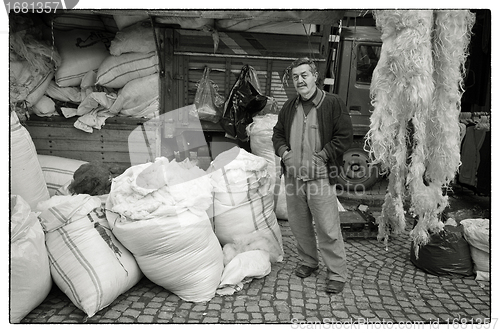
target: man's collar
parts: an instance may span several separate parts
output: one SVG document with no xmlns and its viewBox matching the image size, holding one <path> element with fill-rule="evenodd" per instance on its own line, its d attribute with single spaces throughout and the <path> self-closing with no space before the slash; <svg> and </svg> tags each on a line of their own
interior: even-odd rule
<svg viewBox="0 0 500 333">
<path fill-rule="evenodd" d="M 317 91 L 316 95 L 312 101 L 312 102 L 316 108 L 321 101 L 324 94 L 324 92 L 320 89 L 317 86 Z M 298 107 L 298 105 L 301 99 L 301 96 L 299 95 L 298 94 L 294 104 L 295 107 Z"/>
</svg>

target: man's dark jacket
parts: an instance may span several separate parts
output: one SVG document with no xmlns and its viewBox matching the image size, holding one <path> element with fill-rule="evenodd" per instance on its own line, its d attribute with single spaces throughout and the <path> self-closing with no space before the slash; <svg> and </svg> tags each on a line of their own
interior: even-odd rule
<svg viewBox="0 0 500 333">
<path fill-rule="evenodd" d="M 312 102 L 316 105 L 318 123 L 322 149 L 319 156 L 326 157 L 326 161 L 329 171 L 329 181 L 332 186 L 337 182 L 337 178 L 340 172 L 343 161 L 343 154 L 351 146 L 353 139 L 353 132 L 351 119 L 345 104 L 339 96 L 322 90 L 318 88 L 318 93 Z M 285 145 L 289 150 L 290 144 L 291 126 L 296 113 L 300 97 L 299 95 L 286 101 L 279 113 L 277 123 L 274 128 L 272 140 L 276 155 L 280 156 Z M 283 161 L 281 166 L 284 168 Z"/>
</svg>

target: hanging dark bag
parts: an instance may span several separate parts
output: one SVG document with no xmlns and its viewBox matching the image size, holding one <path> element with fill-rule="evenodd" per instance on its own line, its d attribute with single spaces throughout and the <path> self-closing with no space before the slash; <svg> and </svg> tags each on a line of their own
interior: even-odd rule
<svg viewBox="0 0 500 333">
<path fill-rule="evenodd" d="M 255 69 L 248 65 L 244 65 L 237 79 L 232 88 L 224 106 L 224 110 L 223 115 L 219 123 L 228 136 L 244 141 L 248 140 L 248 136 L 246 132 L 246 127 L 253 122 L 253 117 L 264 108 L 267 102 L 267 97 L 262 94 Z"/>
</svg>

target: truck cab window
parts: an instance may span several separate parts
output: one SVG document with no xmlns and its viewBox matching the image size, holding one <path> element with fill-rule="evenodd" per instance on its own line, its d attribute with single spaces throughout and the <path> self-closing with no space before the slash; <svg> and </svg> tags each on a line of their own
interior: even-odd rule
<svg viewBox="0 0 500 333">
<path fill-rule="evenodd" d="M 356 83 L 363 84 L 370 84 L 372 76 L 373 71 L 377 64 L 380 56 L 381 48 L 380 46 L 363 44 L 359 44 L 357 48 L 356 79 Z"/>
</svg>

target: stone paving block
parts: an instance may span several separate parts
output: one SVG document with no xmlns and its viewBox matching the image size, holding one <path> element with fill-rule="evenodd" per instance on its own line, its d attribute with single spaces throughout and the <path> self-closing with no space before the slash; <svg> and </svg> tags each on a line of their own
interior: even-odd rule
<svg viewBox="0 0 500 333">
<path fill-rule="evenodd" d="M 152 308 L 159 309 L 162 305 L 162 303 L 154 301 L 152 301 L 147 304 L 147 307 Z"/>
<path fill-rule="evenodd" d="M 172 320 L 173 323 L 182 324 L 180 323 L 185 323 L 187 322 L 187 318 L 185 317 L 173 317 Z"/>
<path fill-rule="evenodd" d="M 130 308 L 128 309 L 123 312 L 123 315 L 128 316 L 135 318 L 137 318 L 140 314 L 141 312 L 137 310 Z"/>
<path fill-rule="evenodd" d="M 120 323 L 133 323 L 134 321 L 135 320 L 129 317 L 122 316 L 118 318 L 117 317 L 117 322 Z"/>
<path fill-rule="evenodd" d="M 274 320 L 274 323 L 277 319 L 276 315 L 273 313 L 265 313 L 264 316 L 264 320 L 267 322 L 273 322 Z"/>
<path fill-rule="evenodd" d="M 365 309 L 370 309 L 371 307 L 369 303 L 367 302 L 356 302 L 356 304 L 357 308 L 367 310 Z"/>
<path fill-rule="evenodd" d="M 276 296 L 277 299 L 283 300 L 288 299 L 289 295 L 288 296 L 288 292 L 277 292 L 275 296 Z"/>
<path fill-rule="evenodd" d="M 189 319 L 196 319 L 198 320 L 203 318 L 203 316 L 202 312 L 190 312 L 188 316 Z"/>
<path fill-rule="evenodd" d="M 113 310 L 110 310 L 105 313 L 104 312 L 103 318 L 116 319 L 120 317 L 121 315 L 121 313 L 117 311 Z"/>
<path fill-rule="evenodd" d="M 160 311 L 158 314 L 158 318 L 166 320 L 169 320 L 173 318 L 173 312 L 168 312 Z"/>
<path fill-rule="evenodd" d="M 291 301 L 292 306 L 296 306 L 303 307 L 304 305 L 304 300 L 297 297 L 298 298 L 292 298 Z"/>
<path fill-rule="evenodd" d="M 465 308 L 464 311 L 469 315 L 475 315 L 480 313 L 477 309 L 471 308 Z"/>
<path fill-rule="evenodd" d="M 369 302 L 374 303 L 382 303 L 382 299 L 379 297 L 372 296 L 368 296 L 368 298 Z"/>
<path fill-rule="evenodd" d="M 345 311 L 332 311 L 332 313 L 335 319 L 344 319 L 349 318 L 349 314 Z"/>
<path fill-rule="evenodd" d="M 143 311 L 144 314 L 149 315 L 156 315 L 160 310 L 157 308 L 145 308 Z"/>
<path fill-rule="evenodd" d="M 131 306 L 132 308 L 141 309 L 145 308 L 145 303 L 143 302 L 135 302 L 131 304 Z"/>
<path fill-rule="evenodd" d="M 221 313 L 221 320 L 228 321 L 233 321 L 235 318 L 233 313 L 229 312 L 225 313 Z"/>
<path fill-rule="evenodd" d="M 204 319 L 203 317 L 202 323 L 205 324 L 214 324 L 219 322 L 219 318 L 211 317 L 205 317 Z"/>
<path fill-rule="evenodd" d="M 137 317 L 137 322 L 140 323 L 144 323 L 142 324 L 148 323 L 152 323 L 154 319 L 154 316 L 146 315 L 139 315 L 141 316 Z"/>
</svg>

